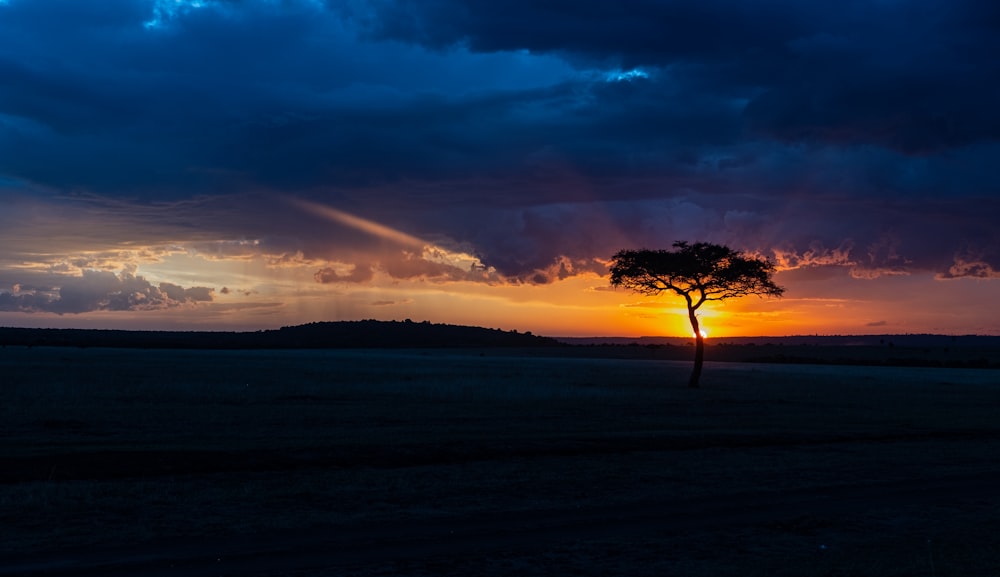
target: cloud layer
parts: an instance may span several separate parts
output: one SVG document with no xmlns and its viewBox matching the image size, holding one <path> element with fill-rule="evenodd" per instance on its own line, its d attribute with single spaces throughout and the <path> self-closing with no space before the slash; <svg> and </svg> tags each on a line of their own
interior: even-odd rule
<svg viewBox="0 0 1000 577">
<path fill-rule="evenodd" d="M 0 222 L 6 237 L 0 249 L 0 309 L 62 312 L 154 308 L 209 300 L 181 275 L 152 285 L 114 255 L 146 246 L 156 254 L 129 257 L 130 267 L 191 253 L 224 262 L 259 260 L 271 269 L 308 267 L 307 281 L 324 286 L 368 285 L 382 278 L 405 281 L 545 284 L 583 274 L 604 274 L 606 258 L 623 247 L 663 247 L 678 239 L 722 242 L 774 258 L 784 270 L 834 267 L 859 280 L 910 275 L 991 280 L 1000 268 L 1000 171 L 995 170 L 1000 144 L 1000 8 L 977 0 L 893 2 L 854 0 L 832 4 L 786 0 L 487 2 L 472 0 L 242 0 L 107 0 L 7 0 L 0 9 Z M 50 289 L 14 291 L 14 284 Z"/>
<path fill-rule="evenodd" d="M 87 269 L 79 276 L 67 276 L 56 287 L 38 287 L 15 285 L 10 292 L 0 291 L 0 311 L 49 312 L 60 314 L 76 314 L 97 311 L 140 311 L 159 310 L 213 300 L 213 289 L 202 287 L 187 288 L 168 282 L 163 282 L 155 286 L 142 277 L 126 273 L 116 274 L 112 272 L 92 270 Z"/>
</svg>

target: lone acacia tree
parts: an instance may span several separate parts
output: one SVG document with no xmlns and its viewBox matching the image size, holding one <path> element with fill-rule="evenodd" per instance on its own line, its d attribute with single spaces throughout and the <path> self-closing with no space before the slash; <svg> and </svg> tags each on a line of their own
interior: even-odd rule
<svg viewBox="0 0 1000 577">
<path fill-rule="evenodd" d="M 655 296 L 670 291 L 684 297 L 696 344 L 694 367 L 688 385 L 698 388 L 704 359 L 704 338 L 701 332 L 696 312 L 705 302 L 753 295 L 764 296 L 781 296 L 785 290 L 770 279 L 776 267 L 768 260 L 748 255 L 725 246 L 702 242 L 691 244 L 683 241 L 673 243 L 674 250 L 621 250 L 614 256 L 611 268 L 611 286 L 621 286 L 640 294 Z"/>
</svg>

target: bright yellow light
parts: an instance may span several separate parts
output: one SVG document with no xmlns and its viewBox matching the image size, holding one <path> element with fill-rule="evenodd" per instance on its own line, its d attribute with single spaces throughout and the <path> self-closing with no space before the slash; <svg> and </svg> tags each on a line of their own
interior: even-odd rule
<svg viewBox="0 0 1000 577">
<path fill-rule="evenodd" d="M 704 329 L 700 328 L 698 332 L 699 332 L 702 338 L 708 338 L 708 332 Z M 692 331 L 692 337 L 696 337 L 696 336 Z"/>
</svg>

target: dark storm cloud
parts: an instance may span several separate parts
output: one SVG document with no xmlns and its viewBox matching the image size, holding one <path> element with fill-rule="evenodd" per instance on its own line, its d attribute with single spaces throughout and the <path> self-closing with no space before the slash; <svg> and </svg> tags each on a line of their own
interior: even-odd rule
<svg viewBox="0 0 1000 577">
<path fill-rule="evenodd" d="M 995 138 L 1000 129 L 1000 75 L 996 54 L 1000 52 L 1000 10 L 988 3 L 971 0 L 954 2 L 880 2 L 860 0 L 832 3 L 767 0 L 748 2 L 738 0 L 605 2 L 495 2 L 460 0 L 385 0 L 361 18 L 373 36 L 400 39 L 441 49 L 459 45 L 478 51 L 520 50 L 561 53 L 591 62 L 623 66 L 672 67 L 681 71 L 684 87 L 701 93 L 716 90 L 747 100 L 747 125 L 761 134 L 791 141 L 815 140 L 839 143 L 875 143 L 911 153 L 924 153 Z"/>
<path fill-rule="evenodd" d="M 482 275 L 396 252 L 374 260 L 378 240 L 306 215 L 272 198 L 290 192 L 405 232 L 469 251 L 508 279 L 539 283 L 602 268 L 600 261 L 624 246 L 666 246 L 675 239 L 710 240 L 768 253 L 777 249 L 789 267 L 836 263 L 860 277 L 931 270 L 941 277 L 992 277 L 1000 267 L 1000 239 L 991 220 L 998 210 L 1000 135 L 1000 9 L 988 2 L 735 0 L 611 2 L 420 0 L 338 2 L 247 0 L 241 2 L 11 0 L 0 4 L 0 190 L 5 199 L 46 190 L 46 210 L 20 204 L 0 216 L 0 223 L 30 221 L 39 236 L 65 239 L 56 220 L 39 215 L 85 212 L 105 224 L 76 239 L 109 250 L 124 242 L 184 242 L 220 259 L 266 254 L 277 263 L 315 259 L 345 262 L 346 270 L 317 266 L 318 282 L 366 282 L 374 267 L 398 278 L 468 279 Z M 18 250 L 31 254 L 42 241 L 12 239 Z M 4 293 L 8 304 L 42 297 Z"/>
<path fill-rule="evenodd" d="M 747 105 L 746 114 L 750 127 L 764 134 L 788 141 L 816 140 L 842 144 L 877 144 L 912 154 L 927 154 L 980 142 L 994 140 L 1000 131 L 1000 112 L 995 104 L 1000 98 L 1000 69 L 993 58 L 984 55 L 1000 51 L 1000 39 L 983 34 L 958 41 L 957 36 L 935 34 L 928 21 L 905 27 L 901 24 L 889 37 L 856 39 L 826 35 L 801 40 L 791 45 L 795 59 L 789 66 L 788 74 Z"/>
<path fill-rule="evenodd" d="M 93 3 L 48 0 L 32 1 L 17 0 L 0 8 L 0 34 L 11 40 L 0 51 L 0 73 L 6 82 L 0 97 L 0 115 L 4 120 L 0 135 L 6 153 L 0 169 L 22 177 L 51 184 L 98 190 L 151 190 L 163 194 L 178 186 L 209 186 L 234 179 L 228 168 L 239 174 L 240 167 L 214 166 L 216 152 L 226 144 L 228 131 L 246 117 L 291 103 L 266 84 L 268 80 L 278 86 L 295 81 L 294 55 L 289 66 L 277 66 L 287 45 L 294 45 L 298 30 L 308 17 L 300 11 L 257 10 L 238 15 L 210 8 L 186 14 L 182 25 L 149 30 L 142 25 L 151 17 L 150 3 L 129 1 Z M 269 67 L 272 72 L 259 77 L 254 67 Z"/>
<path fill-rule="evenodd" d="M 784 43 L 821 27 L 823 21 L 843 21 L 844 10 L 812 6 L 799 2 L 767 0 L 752 2 L 713 0 L 698 2 L 643 0 L 629 2 L 611 3 L 598 0 L 540 2 L 529 0 L 516 0 L 500 3 L 483 0 L 382 0 L 371 3 L 372 9 L 358 10 L 354 13 L 376 37 L 401 39 L 442 49 L 462 43 L 477 51 L 519 50 L 566 53 L 600 61 L 614 59 L 627 66 L 660 64 L 667 60 L 731 59 L 738 53 L 749 57 L 784 51 Z"/>
<path fill-rule="evenodd" d="M 264 184 L 284 188 L 395 179 L 410 175 L 435 177 L 473 159 L 482 168 L 481 140 L 496 126 L 485 121 L 499 104 L 494 96 L 462 98 L 462 94 L 492 88 L 549 83 L 547 68 L 569 69 L 551 61 L 517 64 L 526 58 L 517 55 L 452 59 L 391 46 L 359 45 L 348 23 L 308 1 L 274 3 L 263 0 L 240 3 L 204 2 L 151 29 L 144 26 L 150 16 L 134 9 L 138 2 L 103 4 L 16 0 L 0 9 L 0 35 L 13 40 L 0 54 L 0 73 L 7 81 L 0 97 L 0 141 L 7 153 L 0 160 L 0 172 L 60 187 L 161 195 L 176 191 L 231 190 Z M 80 17 L 79 26 L 66 26 L 60 17 Z M 505 67 L 512 69 L 498 80 L 495 71 Z M 102 21 L 105 12 L 116 16 Z"/>
</svg>

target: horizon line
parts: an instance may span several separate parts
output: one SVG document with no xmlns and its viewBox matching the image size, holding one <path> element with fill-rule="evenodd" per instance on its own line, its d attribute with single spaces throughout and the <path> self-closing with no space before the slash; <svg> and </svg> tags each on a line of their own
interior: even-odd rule
<svg viewBox="0 0 1000 577">
<path fill-rule="evenodd" d="M 165 333 L 255 333 L 323 323 L 356 323 L 365 322 L 426 324 L 477 328 L 532 335 L 556 340 L 565 339 L 577 340 L 584 339 L 604 339 L 627 340 L 658 339 L 695 340 L 691 335 L 607 335 L 595 334 L 579 336 L 542 334 L 530 330 L 508 329 L 478 325 L 467 325 L 435 322 L 427 320 L 417 321 L 407 319 L 399 320 L 361 319 L 356 320 L 316 321 L 294 325 L 285 325 L 274 328 L 242 329 L 175 329 L 166 329 L 108 328 L 0 326 L 0 329 L 55 331 L 65 330 L 78 331 L 158 332 Z M 973 337 L 1000 338 L 1000 334 L 978 333 L 953 333 L 910 332 L 906 333 L 805 333 L 778 335 L 749 335 L 705 336 L 703 340 L 717 342 L 729 339 L 781 339 L 804 338 L 895 337 L 924 336 L 954 338 Z"/>
</svg>

